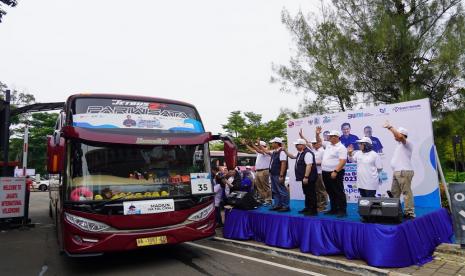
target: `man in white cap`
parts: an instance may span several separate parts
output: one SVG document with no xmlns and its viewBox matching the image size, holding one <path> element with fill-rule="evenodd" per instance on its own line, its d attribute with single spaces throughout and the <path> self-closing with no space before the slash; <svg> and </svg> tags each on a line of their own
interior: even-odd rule
<svg viewBox="0 0 465 276">
<path fill-rule="evenodd" d="M 255 172 L 256 172 L 253 184 L 259 196 L 265 203 L 264 205 L 271 205 L 272 201 L 271 192 L 271 188 L 269 180 L 269 169 L 271 158 L 271 156 L 261 149 L 267 150 L 267 144 L 263 141 L 258 140 L 256 144 L 248 144 L 245 140 L 241 140 L 241 143 L 247 147 L 251 151 L 256 152 L 257 156 L 255 164 Z"/>
<path fill-rule="evenodd" d="M 315 216 L 318 214 L 317 209 L 317 203 L 316 188 L 315 186 L 317 178 L 317 173 L 315 157 L 314 155 L 306 145 L 307 143 L 304 139 L 300 138 L 293 143 L 298 151 L 296 156 L 290 153 L 284 148 L 284 150 L 289 158 L 296 159 L 294 168 L 295 172 L 295 180 L 301 183 L 303 192 L 305 196 L 305 208 L 298 212 L 309 216 Z"/>
<path fill-rule="evenodd" d="M 324 149 L 322 146 L 321 142 L 317 142 L 316 139 L 312 139 L 310 142 L 312 146 L 312 151 L 315 155 L 317 171 L 318 177 L 317 175 L 316 185 L 317 201 L 317 205 L 318 211 L 323 211 L 326 209 L 328 200 L 328 195 L 323 181 L 322 174 L 322 169 L 321 164 L 324 151 Z"/>
<path fill-rule="evenodd" d="M 330 210 L 325 213 L 339 217 L 343 217 L 347 216 L 347 202 L 343 184 L 344 168 L 347 158 L 347 149 L 340 141 L 340 135 L 339 131 L 335 130 L 330 131 L 329 136 L 329 141 L 322 142 L 320 135 L 321 133 L 321 126 L 316 127 L 316 140 L 321 143 L 325 149 L 323 154 L 321 166 L 322 166 L 322 175 L 325 186 L 330 199 Z"/>
<path fill-rule="evenodd" d="M 264 151 L 271 155 L 270 170 L 270 175 L 272 190 L 272 195 L 274 200 L 274 204 L 270 210 L 274 211 L 283 212 L 290 212 L 289 197 L 289 192 L 285 184 L 285 179 L 287 168 L 287 154 L 283 151 L 282 146 L 283 141 L 282 138 L 276 137 L 270 141 L 273 151 Z"/>
<path fill-rule="evenodd" d="M 306 141 L 307 145 L 314 154 L 315 156 L 317 171 L 318 177 L 317 175 L 316 185 L 317 203 L 317 207 L 318 211 L 322 211 L 326 209 L 327 205 L 328 195 L 325 188 L 322 177 L 322 172 L 321 163 L 324 150 L 321 142 L 317 142 L 316 138 L 314 138 L 309 141 L 305 138 L 303 134 L 302 128 L 299 132 L 300 137 Z M 329 134 L 329 131 L 326 132 Z"/>
<path fill-rule="evenodd" d="M 408 132 L 407 129 L 400 127 L 397 129 L 392 126 L 389 122 L 386 122 L 383 127 L 390 130 L 398 144 L 395 149 L 393 155 L 391 162 L 391 166 L 393 171 L 393 180 L 391 190 L 392 195 L 398 199 L 402 194 L 404 197 L 404 218 L 409 219 L 415 218 L 413 194 L 411 188 L 411 184 L 414 173 L 413 167 L 411 162 L 411 158 L 413 149 L 413 144 L 407 140 L 408 136 Z"/>
</svg>

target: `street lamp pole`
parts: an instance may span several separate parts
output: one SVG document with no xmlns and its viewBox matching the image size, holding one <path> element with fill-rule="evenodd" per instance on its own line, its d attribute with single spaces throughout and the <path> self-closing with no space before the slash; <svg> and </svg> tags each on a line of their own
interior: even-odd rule
<svg viewBox="0 0 465 276">
<path fill-rule="evenodd" d="M 4 129 L 2 130 L 3 136 L 3 152 L 4 154 L 3 159 L 4 163 L 3 172 L 3 176 L 7 176 L 8 175 L 8 171 L 9 149 L 9 136 L 10 114 L 10 90 L 6 90 L 5 92 L 5 96 L 4 103 L 5 101 L 4 112 Z"/>
<path fill-rule="evenodd" d="M 27 175 L 27 168 L 28 150 L 28 137 L 29 135 L 28 126 L 26 123 L 24 133 L 23 151 L 23 172 L 23 177 L 26 177 Z"/>
</svg>

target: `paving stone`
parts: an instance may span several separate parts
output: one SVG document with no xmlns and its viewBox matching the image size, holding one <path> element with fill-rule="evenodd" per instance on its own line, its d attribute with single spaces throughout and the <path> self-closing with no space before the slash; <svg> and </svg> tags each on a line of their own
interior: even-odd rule
<svg viewBox="0 0 465 276">
<path fill-rule="evenodd" d="M 424 265 L 423 267 L 428 268 L 438 269 L 439 268 L 443 266 L 445 264 L 443 263 L 434 263 L 430 262 L 430 263 Z"/>
<path fill-rule="evenodd" d="M 460 266 L 455 263 L 447 263 L 441 267 L 443 268 L 441 269 L 446 269 L 455 271 L 456 272 L 464 267 L 462 266 Z"/>
<path fill-rule="evenodd" d="M 443 243 L 436 248 L 436 252 L 441 253 L 450 254 L 452 255 L 465 256 L 465 250 L 460 248 L 460 245 L 456 244 L 449 244 Z"/>
<path fill-rule="evenodd" d="M 444 260 L 434 259 L 434 260 L 428 263 L 429 264 L 439 265 L 441 266 L 445 264 L 445 261 Z"/>
<path fill-rule="evenodd" d="M 412 273 L 416 271 L 417 271 L 417 269 L 409 267 L 405 267 L 407 268 L 401 268 L 396 270 L 396 272 L 403 273 L 411 274 Z"/>
<path fill-rule="evenodd" d="M 437 270 L 437 273 L 443 273 L 449 275 L 455 275 L 457 274 L 457 270 L 453 270 L 441 268 L 442 269 Z"/>
<path fill-rule="evenodd" d="M 412 273 L 414 275 L 432 275 L 437 271 L 434 269 L 420 268 L 422 269 L 417 270 Z"/>
<path fill-rule="evenodd" d="M 454 275 L 455 276 L 455 274 L 450 274 L 435 272 L 437 273 L 432 274 L 435 276 L 449 276 Z"/>
</svg>

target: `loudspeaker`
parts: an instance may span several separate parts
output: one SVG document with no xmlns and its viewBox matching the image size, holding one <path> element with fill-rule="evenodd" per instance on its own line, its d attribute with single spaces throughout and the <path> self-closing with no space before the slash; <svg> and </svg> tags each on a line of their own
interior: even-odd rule
<svg viewBox="0 0 465 276">
<path fill-rule="evenodd" d="M 238 209 L 247 210 L 249 210 L 257 208 L 260 204 L 255 199 L 251 193 L 243 191 L 234 191 L 236 192 L 231 192 L 229 196 L 227 197 L 226 204 L 232 205 L 234 207 Z"/>
<path fill-rule="evenodd" d="M 358 199 L 358 212 L 363 221 L 368 222 L 396 223 L 402 222 L 402 208 L 399 198 L 385 198 L 367 197 L 363 197 Z"/>
</svg>

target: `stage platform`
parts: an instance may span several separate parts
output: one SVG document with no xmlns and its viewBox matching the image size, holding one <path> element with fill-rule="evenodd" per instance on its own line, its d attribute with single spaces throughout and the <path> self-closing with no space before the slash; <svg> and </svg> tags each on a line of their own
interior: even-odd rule
<svg viewBox="0 0 465 276">
<path fill-rule="evenodd" d="M 357 210 L 357 203 L 348 204 L 348 216 L 342 219 L 320 213 L 315 217 L 304 216 L 297 213 L 305 206 L 302 200 L 291 200 L 292 211 L 287 213 L 273 212 L 264 207 L 249 211 L 235 209 L 227 210 L 223 232 L 224 238 L 242 240 L 253 240 L 281 248 L 300 248 L 301 252 L 317 255 L 344 255 L 349 259 L 361 259 L 366 261 L 368 265 L 378 267 L 404 267 L 412 265 L 422 265 L 432 260 L 432 254 L 438 244 L 451 242 L 453 234 L 452 221 L 446 209 L 438 209 L 416 208 L 417 218 L 396 225 L 390 224 L 361 223 Z"/>
</svg>

